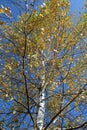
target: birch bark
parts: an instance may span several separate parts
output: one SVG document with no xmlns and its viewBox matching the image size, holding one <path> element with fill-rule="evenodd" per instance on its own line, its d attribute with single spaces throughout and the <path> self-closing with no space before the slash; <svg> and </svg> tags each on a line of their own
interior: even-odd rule
<svg viewBox="0 0 87 130">
<path fill-rule="evenodd" d="M 39 106 L 37 118 L 37 126 L 39 130 L 42 130 L 43 128 L 44 123 L 45 109 L 45 85 L 46 87 L 45 80 L 45 74 L 41 76 L 42 83 L 41 88 L 42 86 L 40 93 L 39 102 Z M 45 63 L 46 62 L 42 61 L 43 68 L 45 71 Z"/>
</svg>

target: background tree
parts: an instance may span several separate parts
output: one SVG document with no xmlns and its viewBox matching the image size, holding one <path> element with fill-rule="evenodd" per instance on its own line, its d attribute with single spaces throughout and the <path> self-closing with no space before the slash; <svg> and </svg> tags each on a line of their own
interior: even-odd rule
<svg viewBox="0 0 87 130">
<path fill-rule="evenodd" d="M 86 87 L 87 81 L 86 83 L 87 73 L 86 75 L 87 45 L 86 41 L 87 33 L 87 21 L 86 23 L 87 14 L 85 13 L 80 17 L 77 23 L 74 23 L 71 15 L 69 15 L 70 4 L 68 0 L 64 1 L 55 0 L 51 0 L 51 1 L 44 3 L 38 11 L 34 9 L 34 1 L 31 2 L 27 1 L 11 2 L 16 5 L 20 13 L 20 17 L 17 19 L 14 18 L 16 14 L 11 15 L 12 18 L 5 19 L 4 25 L 0 27 L 1 38 L 0 51 L 1 56 L 0 69 L 0 92 L 1 104 L 3 101 L 3 105 L 0 110 L 1 118 L 1 126 L 7 129 L 9 126 L 9 128 L 18 130 L 23 128 L 41 130 L 49 130 L 53 129 L 58 128 L 74 129 L 82 127 L 86 125 L 86 115 L 82 110 L 86 111 L 86 95 L 87 97 Z"/>
</svg>

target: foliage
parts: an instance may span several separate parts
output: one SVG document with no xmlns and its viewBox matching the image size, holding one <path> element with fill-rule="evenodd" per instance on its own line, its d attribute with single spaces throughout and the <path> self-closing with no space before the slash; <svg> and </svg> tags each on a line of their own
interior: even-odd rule
<svg viewBox="0 0 87 130">
<path fill-rule="evenodd" d="M 87 73 L 86 67 L 87 68 L 86 64 L 87 60 L 87 44 L 86 40 L 87 36 L 87 23 L 86 19 L 87 15 L 85 12 L 79 19 L 78 23 L 73 23 L 72 17 L 73 16 L 69 15 L 70 4 L 68 0 L 52 0 L 43 4 L 39 11 L 33 9 L 32 13 L 26 11 L 22 13 L 17 21 L 13 21 L 9 26 L 8 22 L 3 24 L 1 23 L 0 31 L 1 35 L 0 52 L 1 56 L 0 67 L 0 98 L 3 100 L 4 108 L 0 110 L 1 115 L 5 115 L 8 120 L 5 121 L 5 117 L 2 116 L 1 120 L 5 122 L 4 126 L 16 129 L 20 129 L 23 127 L 31 129 L 37 129 L 37 122 L 36 122 L 38 110 L 40 102 L 39 99 L 42 88 L 43 81 L 42 76 L 45 76 L 45 81 L 44 85 L 45 93 L 45 101 L 46 103 L 45 110 L 44 130 L 48 129 L 52 129 L 60 127 L 65 127 L 66 129 L 76 127 L 82 124 L 86 121 L 85 114 L 81 111 L 84 111 L 82 107 L 87 108 L 86 102 L 87 92 L 86 93 L 87 76 L 86 71 Z M 7 10 L 0 9 L 1 14 L 2 13 Z M 4 104 L 9 104 L 10 107 L 6 106 L 6 109 Z M 44 60 L 45 66 L 42 65 Z"/>
</svg>

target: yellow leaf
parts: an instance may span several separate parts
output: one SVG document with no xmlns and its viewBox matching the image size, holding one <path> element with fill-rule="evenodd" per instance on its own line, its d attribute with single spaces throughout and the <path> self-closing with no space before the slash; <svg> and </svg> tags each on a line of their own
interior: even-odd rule
<svg viewBox="0 0 87 130">
<path fill-rule="evenodd" d="M 6 11 L 4 9 L 0 8 L 0 13 L 4 13 Z"/>
<path fill-rule="evenodd" d="M 14 109 L 13 114 L 16 114 L 16 111 Z"/>
</svg>

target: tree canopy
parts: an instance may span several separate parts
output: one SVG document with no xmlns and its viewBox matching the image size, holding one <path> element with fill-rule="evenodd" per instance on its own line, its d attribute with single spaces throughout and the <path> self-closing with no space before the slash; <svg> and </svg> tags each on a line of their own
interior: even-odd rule
<svg viewBox="0 0 87 130">
<path fill-rule="evenodd" d="M 37 11 L 34 6 L 34 1 L 29 2 L 28 0 L 22 1 L 22 0 L 14 2 L 11 0 L 12 4 L 16 6 L 19 11 L 19 18 L 15 19 L 15 17 L 13 13 L 9 7 L 0 9 L 1 18 L 0 25 L 0 103 L 1 101 L 0 110 L 0 116 L 1 114 L 0 123 L 1 127 L 6 129 L 17 130 L 25 129 L 30 130 L 54 130 L 60 128 L 64 128 L 67 130 L 78 129 L 86 126 L 87 122 L 86 116 L 87 100 L 86 102 L 87 94 L 87 33 L 87 15 L 86 11 L 78 18 L 78 22 L 73 20 L 73 16 L 69 12 L 70 8 L 70 4 L 69 0 L 54 0 L 46 1 Z"/>
</svg>

